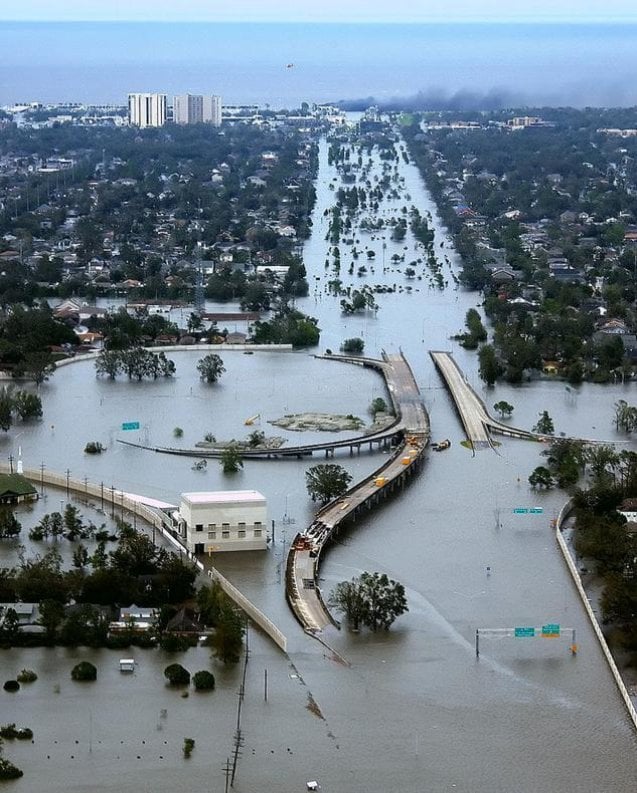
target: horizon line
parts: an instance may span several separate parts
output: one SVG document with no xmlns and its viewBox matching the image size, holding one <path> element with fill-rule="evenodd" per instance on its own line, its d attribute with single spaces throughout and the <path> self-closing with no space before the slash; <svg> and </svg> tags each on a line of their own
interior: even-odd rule
<svg viewBox="0 0 637 793">
<path fill-rule="evenodd" d="M 286 24 L 321 25 L 391 25 L 436 24 L 459 25 L 482 24 L 523 24 L 527 25 L 558 24 L 578 25 L 599 24 L 616 25 L 630 23 L 637 23 L 637 11 L 634 15 L 613 17 L 603 16 L 580 17 L 576 19 L 565 17 L 500 17 L 496 18 L 484 17 L 476 17 L 453 19 L 440 17 L 397 19 L 361 19 L 353 18 L 345 20 L 325 19 L 305 19 L 301 18 L 287 19 L 255 18 L 248 19 L 242 18 L 196 18 L 180 19 L 166 18 L 162 19 L 152 18 L 81 18 L 57 19 L 6 17 L 0 16 L 0 22 L 32 23 L 43 24 L 106 23 L 117 24 L 146 23 L 163 24 L 195 24 L 202 23 L 225 24 L 270 24 L 275 25 Z"/>
</svg>

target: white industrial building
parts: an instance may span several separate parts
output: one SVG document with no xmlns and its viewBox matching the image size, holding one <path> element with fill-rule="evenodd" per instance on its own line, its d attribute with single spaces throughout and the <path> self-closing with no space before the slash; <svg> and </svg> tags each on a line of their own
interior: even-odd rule
<svg viewBox="0 0 637 793">
<path fill-rule="evenodd" d="M 179 531 L 189 550 L 197 554 L 247 550 L 265 550 L 267 546 L 267 500 L 262 494 L 254 490 L 196 492 L 182 493 L 179 510 L 173 515 Z"/>
<path fill-rule="evenodd" d="M 166 94 L 151 93 L 132 93 L 128 95 L 129 115 L 129 124 L 142 128 L 153 127 L 161 127 L 166 123 L 167 117 L 167 98 Z"/>
</svg>

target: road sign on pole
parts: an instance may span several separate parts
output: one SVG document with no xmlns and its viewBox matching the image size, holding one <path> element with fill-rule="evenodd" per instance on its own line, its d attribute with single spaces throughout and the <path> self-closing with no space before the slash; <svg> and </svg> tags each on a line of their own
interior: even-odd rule
<svg viewBox="0 0 637 793">
<path fill-rule="evenodd" d="M 130 422 L 123 422 L 121 426 L 122 431 L 139 430 L 140 428 L 140 421 L 132 421 Z"/>
<path fill-rule="evenodd" d="M 548 624 L 542 626 L 542 631 L 541 635 L 545 638 L 552 638 L 560 636 L 560 624 Z"/>
<path fill-rule="evenodd" d="M 514 635 L 516 638 L 529 637 L 535 637 L 535 627 L 514 627 Z"/>
</svg>

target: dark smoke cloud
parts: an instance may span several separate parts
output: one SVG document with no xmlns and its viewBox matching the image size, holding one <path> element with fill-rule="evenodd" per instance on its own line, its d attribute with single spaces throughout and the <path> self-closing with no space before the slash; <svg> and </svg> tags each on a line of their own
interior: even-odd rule
<svg viewBox="0 0 637 793">
<path fill-rule="evenodd" d="M 354 111 L 361 111 L 373 105 L 387 111 L 468 111 L 495 110 L 527 104 L 525 98 L 505 89 L 492 89 L 485 93 L 468 90 L 460 90 L 450 94 L 440 89 L 419 90 L 415 95 L 404 97 L 394 97 L 387 99 L 378 99 L 372 96 L 365 98 L 346 100 L 341 100 L 338 104 L 343 110 Z"/>
<path fill-rule="evenodd" d="M 637 91 L 632 80 L 610 82 L 601 80 L 580 80 L 562 84 L 552 84 L 543 88 L 527 88 L 524 92 L 503 87 L 495 87 L 485 91 L 461 89 L 451 93 L 441 88 L 430 88 L 421 90 L 410 96 L 382 98 L 371 96 L 363 98 L 341 100 L 338 104 L 343 110 L 362 111 L 373 105 L 387 111 L 464 111 L 471 112 L 530 107 L 629 107 L 637 105 Z"/>
</svg>

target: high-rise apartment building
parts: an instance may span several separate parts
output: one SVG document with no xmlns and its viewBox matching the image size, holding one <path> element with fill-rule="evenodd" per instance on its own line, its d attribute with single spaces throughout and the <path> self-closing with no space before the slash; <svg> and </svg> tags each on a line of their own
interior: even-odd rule
<svg viewBox="0 0 637 793">
<path fill-rule="evenodd" d="M 185 94 L 174 97 L 173 110 L 173 121 L 177 124 L 186 124 L 207 123 L 216 126 L 221 126 L 221 97 L 213 95 L 209 96 Z"/>
<path fill-rule="evenodd" d="M 221 97 L 216 95 L 210 96 L 203 96 L 203 123 L 209 123 L 215 126 L 220 126 L 222 121 L 222 112 Z"/>
<path fill-rule="evenodd" d="M 203 97 L 199 95 L 184 94 L 186 95 L 179 95 L 174 97 L 173 108 L 173 121 L 177 124 L 194 124 L 203 122 Z"/>
<path fill-rule="evenodd" d="M 153 127 L 161 127 L 166 123 L 167 113 L 167 98 L 165 94 L 142 93 L 131 93 L 128 98 L 129 106 L 129 123 L 140 128 Z"/>
</svg>

